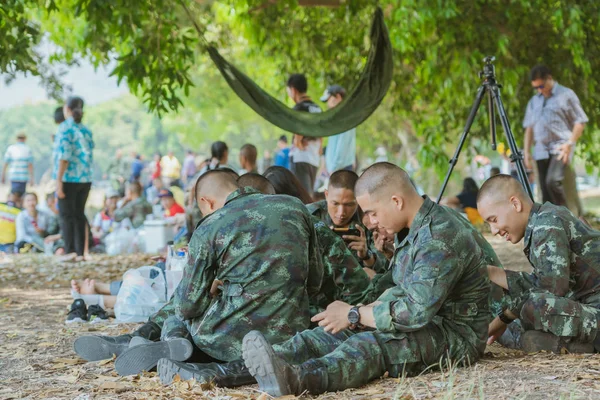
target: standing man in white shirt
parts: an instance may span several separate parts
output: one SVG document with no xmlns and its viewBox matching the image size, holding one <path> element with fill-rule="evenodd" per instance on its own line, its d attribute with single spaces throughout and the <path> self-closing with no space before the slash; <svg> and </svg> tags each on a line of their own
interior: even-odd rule
<svg viewBox="0 0 600 400">
<path fill-rule="evenodd" d="M 17 142 L 9 146 L 6 151 L 4 158 L 4 165 L 1 180 L 3 184 L 6 182 L 6 172 L 9 171 L 11 186 L 11 193 L 19 194 L 21 196 L 25 193 L 27 184 L 34 185 L 34 181 L 33 158 L 31 150 L 26 143 L 26 135 L 22 132 L 17 135 Z"/>
<path fill-rule="evenodd" d="M 326 168 L 329 175 L 339 170 L 353 170 L 356 157 L 356 129 L 353 128 L 345 132 L 335 135 L 329 137 L 325 154 Z M 346 95 L 346 91 L 341 85 L 330 85 L 320 99 L 323 102 L 327 103 L 329 109 L 334 108 L 343 101 Z"/>
<path fill-rule="evenodd" d="M 574 91 L 559 84 L 553 80 L 550 68 L 544 65 L 537 65 L 530 71 L 530 78 L 532 86 L 537 92 L 531 99 L 528 104 L 523 124 L 525 130 L 525 163 L 528 169 L 532 167 L 532 157 L 537 163 L 540 187 L 543 195 L 543 202 L 549 202 L 561 206 L 567 206 L 567 194 L 564 186 L 565 174 L 572 174 L 571 167 L 575 146 L 582 134 L 588 118 L 582 108 L 578 98 Z M 533 156 L 530 152 L 533 146 Z"/>
<path fill-rule="evenodd" d="M 315 138 L 294 134 L 293 139 L 293 145 L 290 151 L 290 163 L 291 169 L 308 193 L 312 196 L 317 173 L 320 165 L 320 158 L 322 142 L 321 138 Z M 307 95 L 308 85 L 306 78 L 303 74 L 292 74 L 287 81 L 287 94 L 295 103 L 293 110 L 312 113 L 319 113 L 323 110 Z"/>
</svg>

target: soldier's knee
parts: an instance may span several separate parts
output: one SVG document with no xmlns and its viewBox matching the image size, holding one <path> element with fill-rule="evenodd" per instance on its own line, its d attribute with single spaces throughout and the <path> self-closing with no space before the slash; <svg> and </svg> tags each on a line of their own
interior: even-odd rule
<svg viewBox="0 0 600 400">
<path fill-rule="evenodd" d="M 541 293 L 532 293 L 528 298 L 524 304 L 520 314 L 520 318 L 524 326 L 530 326 L 535 325 L 535 321 L 540 318 L 540 315 L 545 313 L 548 307 L 548 298 L 547 294 Z"/>
</svg>

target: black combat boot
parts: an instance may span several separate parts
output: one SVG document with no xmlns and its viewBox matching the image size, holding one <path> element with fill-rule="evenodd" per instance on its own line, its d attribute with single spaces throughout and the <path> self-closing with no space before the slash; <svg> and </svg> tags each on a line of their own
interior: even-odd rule
<svg viewBox="0 0 600 400">
<path fill-rule="evenodd" d="M 191 338 L 188 331 L 185 326 L 182 324 L 172 327 L 169 331 L 164 333 L 160 341 L 153 342 L 146 340 L 138 340 L 118 357 L 115 362 L 115 368 L 118 373 L 123 376 L 140 374 L 143 371 L 149 371 L 156 367 L 159 360 L 163 358 L 167 358 L 179 361 L 185 361 L 193 354 L 193 346 Z"/>
<path fill-rule="evenodd" d="M 532 353 L 541 351 L 545 351 L 560 354 L 564 349 L 569 353 L 575 354 L 586 353 L 594 353 L 594 343 L 584 343 L 573 340 L 568 340 L 546 332 L 531 330 L 524 332 L 521 337 L 521 346 L 523 351 L 527 353 Z"/>
<path fill-rule="evenodd" d="M 177 374 L 183 380 L 195 380 L 200 383 L 206 383 L 211 382 L 220 387 L 235 387 L 257 383 L 246 367 L 243 360 L 238 360 L 226 363 L 189 363 L 179 362 L 168 359 L 161 359 L 158 364 L 157 370 L 162 383 L 166 385 L 170 385 Z"/>
<path fill-rule="evenodd" d="M 82 358 L 88 361 L 95 361 L 112 358 L 114 355 L 118 356 L 126 350 L 129 346 L 129 342 L 133 336 L 139 336 L 151 340 L 159 340 L 161 331 L 159 326 L 153 322 L 147 322 L 138 329 L 132 334 L 119 335 L 114 337 L 110 336 L 82 336 L 76 339 L 74 343 L 74 351 Z"/>
<path fill-rule="evenodd" d="M 251 331 L 243 338 L 243 358 L 248 369 L 257 381 L 261 390 L 272 396 L 277 397 L 288 395 L 299 395 L 305 392 L 313 394 L 320 394 L 327 391 L 327 374 L 324 368 L 318 367 L 309 370 L 297 365 L 291 365 L 276 355 L 272 347 L 259 331 Z"/>
</svg>

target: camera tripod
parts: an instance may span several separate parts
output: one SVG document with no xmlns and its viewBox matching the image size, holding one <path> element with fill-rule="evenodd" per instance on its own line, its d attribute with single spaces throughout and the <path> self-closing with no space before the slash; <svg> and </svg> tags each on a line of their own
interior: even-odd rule
<svg viewBox="0 0 600 400">
<path fill-rule="evenodd" d="M 495 75 L 495 68 L 493 64 L 495 57 L 489 56 L 484 58 L 484 64 L 483 71 L 479 71 L 479 78 L 484 80 L 478 89 L 474 103 L 472 107 L 462 134 L 457 148 L 451 160 L 449 161 L 450 165 L 448 170 L 438 197 L 438 203 L 439 203 L 447 186 L 450 177 L 455 167 L 478 110 L 485 95 L 488 94 L 488 114 L 489 118 L 492 149 L 496 151 L 496 119 L 494 106 L 497 108 L 500 119 L 511 153 L 510 160 L 515 163 L 519 181 L 521 182 L 530 198 L 533 200 L 533 193 L 529 184 L 526 171 L 523 162 L 523 156 L 521 152 L 518 148 L 507 117 L 500 95 L 500 90 L 501 86 L 497 83 Z"/>
</svg>

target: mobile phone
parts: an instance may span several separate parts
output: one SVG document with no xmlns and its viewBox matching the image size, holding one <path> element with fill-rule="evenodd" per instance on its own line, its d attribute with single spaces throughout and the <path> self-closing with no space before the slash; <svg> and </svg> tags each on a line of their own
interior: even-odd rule
<svg viewBox="0 0 600 400">
<path fill-rule="evenodd" d="M 336 227 L 332 228 L 333 232 L 340 236 L 340 237 L 348 235 L 349 236 L 360 236 L 360 232 L 358 229 L 354 228 L 334 228 Z"/>
</svg>

